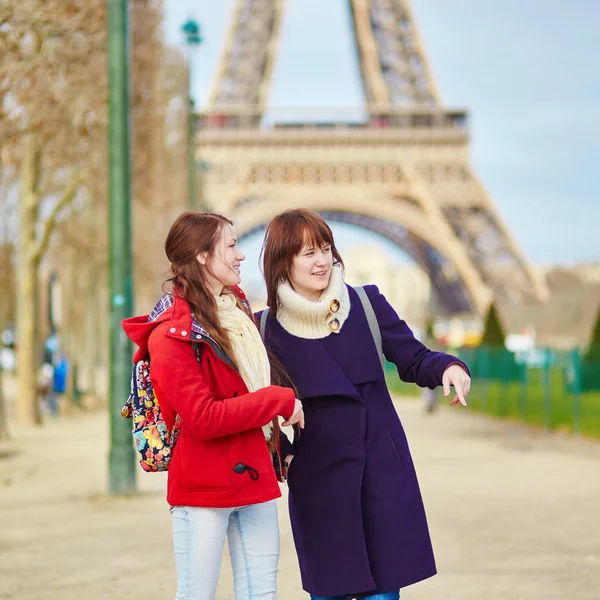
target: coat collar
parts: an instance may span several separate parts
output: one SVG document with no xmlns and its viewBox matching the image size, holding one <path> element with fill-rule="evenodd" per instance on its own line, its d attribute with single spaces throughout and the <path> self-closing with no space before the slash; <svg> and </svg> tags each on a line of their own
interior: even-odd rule
<svg viewBox="0 0 600 600">
<path fill-rule="evenodd" d="M 168 309 L 172 308 L 170 323 L 168 334 L 172 337 L 192 341 L 200 341 L 203 337 L 215 344 L 217 343 L 192 313 L 189 305 L 186 300 L 179 296 L 169 293 L 165 293 L 159 300 L 148 317 L 148 322 L 152 322 L 160 319 L 164 320 L 164 316 Z M 232 286 L 231 291 L 245 309 L 250 318 L 253 319 L 251 308 L 242 290 L 236 286 Z"/>
<path fill-rule="evenodd" d="M 191 341 L 201 341 L 203 337 L 215 342 L 207 331 L 191 312 L 190 307 L 186 300 L 170 293 L 166 293 L 161 297 L 148 317 L 148 322 L 160 320 L 165 320 L 166 313 L 171 309 L 168 333 L 169 337 Z"/>
<path fill-rule="evenodd" d="M 198 343 L 203 341 L 209 344 L 217 356 L 229 365 L 232 369 L 237 370 L 231 360 L 215 340 L 196 318 L 192 313 L 189 305 L 186 300 L 168 292 L 161 297 L 148 317 L 148 323 L 155 323 L 169 320 L 169 327 L 166 335 L 171 338 Z M 234 293 L 240 300 L 244 306 L 250 306 L 244 296 L 240 297 L 234 288 Z"/>
<path fill-rule="evenodd" d="M 340 335 L 332 335 L 319 339 L 303 339 L 288 332 L 277 319 L 266 319 L 265 338 L 266 344 L 282 364 L 297 390 L 299 399 L 322 397 L 336 397 L 345 396 L 353 398 L 359 402 L 364 402 L 365 383 L 382 380 L 384 377 L 366 316 L 357 292 L 353 287 L 347 288 L 352 307 Z"/>
</svg>

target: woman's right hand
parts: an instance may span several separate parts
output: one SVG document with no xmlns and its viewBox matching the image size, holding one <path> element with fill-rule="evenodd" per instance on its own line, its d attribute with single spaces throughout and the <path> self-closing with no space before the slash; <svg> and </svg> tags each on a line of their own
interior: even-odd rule
<svg viewBox="0 0 600 600">
<path fill-rule="evenodd" d="M 290 418 L 282 423 L 282 426 L 291 426 L 295 424 L 299 424 L 300 428 L 303 429 L 305 424 L 302 403 L 299 399 L 296 399 L 295 402 L 294 412 Z"/>
</svg>

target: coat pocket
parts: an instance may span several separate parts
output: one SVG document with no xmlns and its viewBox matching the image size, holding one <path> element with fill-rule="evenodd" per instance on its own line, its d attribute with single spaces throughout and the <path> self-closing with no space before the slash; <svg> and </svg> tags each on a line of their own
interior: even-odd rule
<svg viewBox="0 0 600 600">
<path fill-rule="evenodd" d="M 186 490 L 205 490 L 226 489 L 231 487 L 231 475 L 228 466 L 228 441 L 226 437 L 212 439 L 206 441 L 188 437 L 183 437 L 178 440 L 177 452 L 180 452 L 180 470 L 182 487 Z"/>
<path fill-rule="evenodd" d="M 400 448 L 391 431 L 386 427 L 386 429 L 392 449 L 396 456 L 398 461 L 399 467 L 401 471 L 405 469 L 404 461 L 402 457 L 402 453 Z"/>
</svg>

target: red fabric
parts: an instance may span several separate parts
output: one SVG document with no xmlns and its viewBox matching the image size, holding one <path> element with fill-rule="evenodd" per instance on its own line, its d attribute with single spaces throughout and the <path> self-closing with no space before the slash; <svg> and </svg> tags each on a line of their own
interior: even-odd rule
<svg viewBox="0 0 600 600">
<path fill-rule="evenodd" d="M 281 495 L 269 450 L 261 427 L 277 416 L 289 419 L 294 411 L 295 394 L 291 389 L 272 386 L 250 393 L 238 372 L 218 357 L 207 342 L 202 342 L 202 358 L 199 366 L 191 343 L 192 319 L 189 306 L 185 300 L 175 297 L 174 304 L 154 321 L 148 323 L 148 315 L 123 320 L 122 325 L 129 338 L 139 347 L 134 356 L 133 362 L 151 356 L 151 378 L 167 426 L 172 427 L 176 413 L 182 417 L 183 425 L 168 471 L 167 500 L 171 506 L 179 505 L 218 507 L 234 507 L 269 501 Z M 252 468 L 259 478 L 253 479 L 248 471 L 237 473 L 232 469 L 240 463 Z"/>
</svg>

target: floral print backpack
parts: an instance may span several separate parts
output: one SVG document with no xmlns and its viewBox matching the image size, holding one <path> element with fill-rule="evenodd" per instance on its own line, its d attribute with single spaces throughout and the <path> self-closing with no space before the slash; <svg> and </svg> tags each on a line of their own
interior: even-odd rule
<svg viewBox="0 0 600 600">
<path fill-rule="evenodd" d="M 121 412 L 122 417 L 132 419 L 133 436 L 135 446 L 140 458 L 140 465 L 145 472 L 156 472 L 167 471 L 183 422 L 177 414 L 172 430 L 169 430 L 162 416 L 159 404 L 150 379 L 151 360 L 141 360 L 135 363 L 132 373 L 130 394 Z"/>
</svg>

